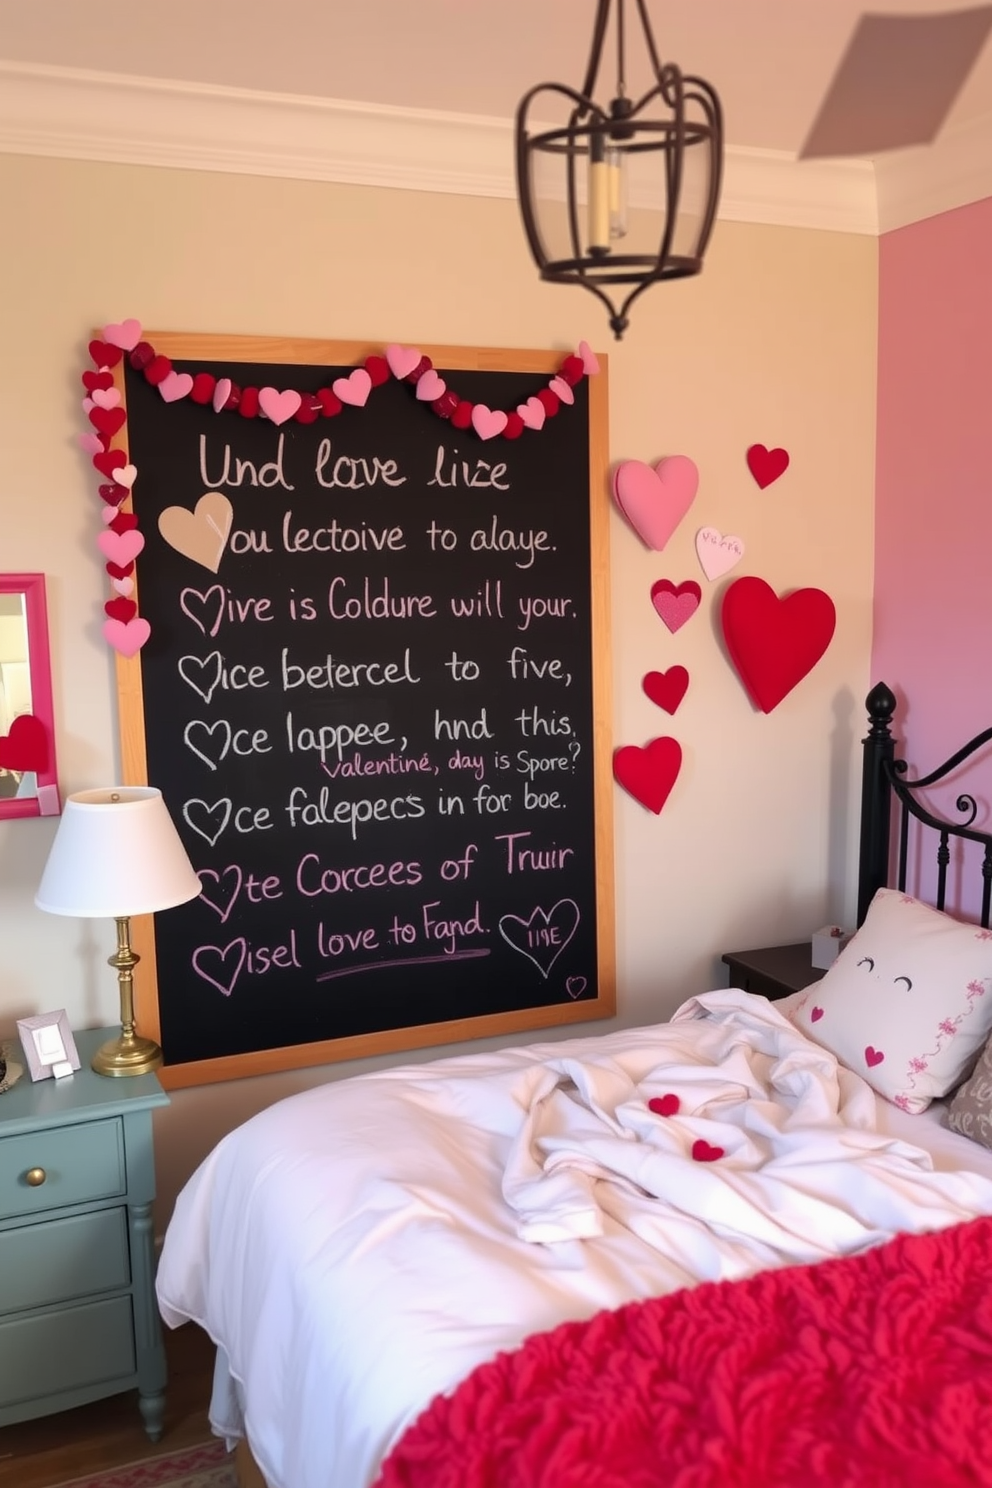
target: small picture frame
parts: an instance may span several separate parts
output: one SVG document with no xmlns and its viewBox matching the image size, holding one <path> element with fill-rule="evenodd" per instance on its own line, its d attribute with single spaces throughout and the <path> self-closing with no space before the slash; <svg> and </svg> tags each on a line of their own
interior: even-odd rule
<svg viewBox="0 0 992 1488">
<path fill-rule="evenodd" d="M 31 1078 L 34 1081 L 51 1077 L 59 1079 L 80 1068 L 80 1061 L 64 1009 L 17 1020 L 17 1028 Z"/>
</svg>

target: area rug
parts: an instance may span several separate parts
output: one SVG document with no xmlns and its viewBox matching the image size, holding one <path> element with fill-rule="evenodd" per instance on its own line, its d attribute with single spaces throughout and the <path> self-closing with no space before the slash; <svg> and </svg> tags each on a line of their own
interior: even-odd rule
<svg viewBox="0 0 992 1488">
<path fill-rule="evenodd" d="M 146 1459 L 84 1477 L 68 1480 L 61 1488 L 238 1488 L 233 1456 L 227 1452 L 223 1443 L 218 1440 L 203 1445 L 186 1448 L 177 1452 Z"/>
</svg>

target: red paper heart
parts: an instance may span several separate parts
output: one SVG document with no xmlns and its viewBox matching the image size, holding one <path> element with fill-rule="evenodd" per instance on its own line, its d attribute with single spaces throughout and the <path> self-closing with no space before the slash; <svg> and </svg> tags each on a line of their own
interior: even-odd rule
<svg viewBox="0 0 992 1488">
<path fill-rule="evenodd" d="M 885 1057 L 883 1051 L 877 1051 L 873 1046 L 869 1045 L 864 1051 L 866 1064 L 869 1068 L 873 1068 L 883 1062 Z"/>
<path fill-rule="evenodd" d="M 369 375 L 373 387 L 379 387 L 389 380 L 390 370 L 387 360 L 382 356 L 372 355 L 366 358 L 364 366 Z"/>
<path fill-rule="evenodd" d="M 100 340 L 94 340 L 89 343 L 89 353 L 97 368 L 102 369 L 116 366 L 122 356 L 122 349 Z"/>
<path fill-rule="evenodd" d="M 124 578 L 132 574 L 135 566 L 133 560 L 127 564 L 122 566 L 112 562 L 108 562 L 105 566 L 107 573 L 113 578 Z"/>
<path fill-rule="evenodd" d="M 684 667 L 677 665 L 664 672 L 652 671 L 645 675 L 642 683 L 643 691 L 650 700 L 673 716 L 685 694 L 689 684 L 689 674 Z"/>
<path fill-rule="evenodd" d="M 8 734 L 0 737 L 0 767 L 20 772 L 26 771 L 43 772 L 48 766 L 48 738 L 44 724 L 32 714 L 22 714 L 14 719 Z"/>
<path fill-rule="evenodd" d="M 111 531 L 120 534 L 137 528 L 138 524 L 137 516 L 132 512 L 119 512 L 108 525 Z"/>
<path fill-rule="evenodd" d="M 82 384 L 90 392 L 97 390 L 107 390 L 113 386 L 113 376 L 111 372 L 106 370 L 96 371 L 86 371 L 82 372 Z"/>
<path fill-rule="evenodd" d="M 835 631 L 836 615 L 834 604 L 824 591 L 815 588 L 799 589 L 781 599 L 764 580 L 750 575 L 731 582 L 724 596 L 721 611 L 723 633 L 731 659 L 754 705 L 765 713 L 770 713 L 812 668 L 825 652 Z"/>
<path fill-rule="evenodd" d="M 99 485 L 98 491 L 102 500 L 110 505 L 119 506 L 127 497 L 130 493 L 128 488 L 114 483 L 108 483 Z"/>
<path fill-rule="evenodd" d="M 648 1103 L 649 1110 L 661 1116 L 666 1117 L 677 1114 L 680 1108 L 680 1100 L 677 1094 L 667 1092 L 664 1096 L 650 1099 Z"/>
<path fill-rule="evenodd" d="M 660 813 L 677 778 L 682 762 L 682 748 L 675 739 L 666 736 L 651 740 L 646 747 L 624 746 L 616 750 L 613 757 L 613 774 L 618 783 L 640 803 L 655 814 Z"/>
<path fill-rule="evenodd" d="M 123 467 L 127 462 L 124 450 L 115 449 L 94 454 L 92 462 L 95 468 L 109 480 L 113 480 L 114 472 L 118 469 Z"/>
<path fill-rule="evenodd" d="M 763 444 L 754 444 L 747 451 L 746 459 L 749 469 L 760 489 L 764 489 L 782 475 L 790 463 L 790 456 L 784 448 L 767 449 Z"/>
<path fill-rule="evenodd" d="M 89 413 L 89 418 L 91 423 L 100 433 L 112 436 L 121 429 L 126 421 L 126 411 L 120 407 L 109 409 L 94 406 Z"/>
<path fill-rule="evenodd" d="M 717 1161 L 725 1155 L 724 1149 L 718 1146 L 711 1145 L 703 1139 L 699 1139 L 693 1143 L 692 1152 L 693 1159 L 698 1162 L 710 1162 Z"/>
<path fill-rule="evenodd" d="M 132 600 L 125 597 L 118 597 L 105 602 L 104 611 L 113 619 L 119 620 L 125 623 L 131 619 L 137 610 L 137 604 Z"/>
<path fill-rule="evenodd" d="M 701 587 L 695 580 L 688 580 L 676 585 L 666 579 L 661 579 L 654 582 L 651 587 L 651 599 L 656 612 L 673 634 L 687 622 L 698 608 L 701 600 Z"/>
</svg>

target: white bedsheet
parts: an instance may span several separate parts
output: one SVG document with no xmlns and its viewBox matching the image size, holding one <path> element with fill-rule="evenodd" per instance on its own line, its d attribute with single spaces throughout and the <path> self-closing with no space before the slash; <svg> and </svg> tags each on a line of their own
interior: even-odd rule
<svg viewBox="0 0 992 1488">
<path fill-rule="evenodd" d="M 478 1363 L 557 1323 L 702 1280 L 742 1276 L 770 1265 L 852 1252 L 901 1230 L 933 1229 L 992 1210 L 991 1154 L 924 1117 L 895 1112 L 762 999 L 729 988 L 691 1001 L 671 1024 L 397 1068 L 324 1086 L 278 1103 L 223 1140 L 183 1189 L 167 1233 L 157 1283 L 162 1314 L 171 1325 L 194 1318 L 224 1349 L 211 1418 L 221 1435 L 245 1433 L 271 1488 L 366 1488 L 393 1441 L 436 1393 L 452 1387 Z M 670 1092 L 680 1095 L 678 1116 L 663 1119 L 647 1111 L 647 1099 Z M 691 1145 L 699 1137 L 726 1150 L 719 1162 L 694 1163 Z M 560 1227 L 588 1237 L 534 1243 L 547 1224 Z"/>
</svg>

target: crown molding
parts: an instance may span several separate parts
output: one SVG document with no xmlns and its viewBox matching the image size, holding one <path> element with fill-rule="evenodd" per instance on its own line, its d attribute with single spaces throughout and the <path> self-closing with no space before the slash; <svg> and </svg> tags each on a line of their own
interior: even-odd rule
<svg viewBox="0 0 992 1488">
<path fill-rule="evenodd" d="M 508 120 L 273 93 L 75 69 L 0 61 L 0 152 L 137 165 L 339 182 L 345 184 L 511 199 L 515 197 L 512 126 Z M 720 219 L 872 235 L 992 193 L 992 116 L 977 125 L 954 133 L 928 149 L 899 152 L 874 164 L 865 160 L 801 161 L 786 152 L 728 147 L 726 155 Z"/>
</svg>

